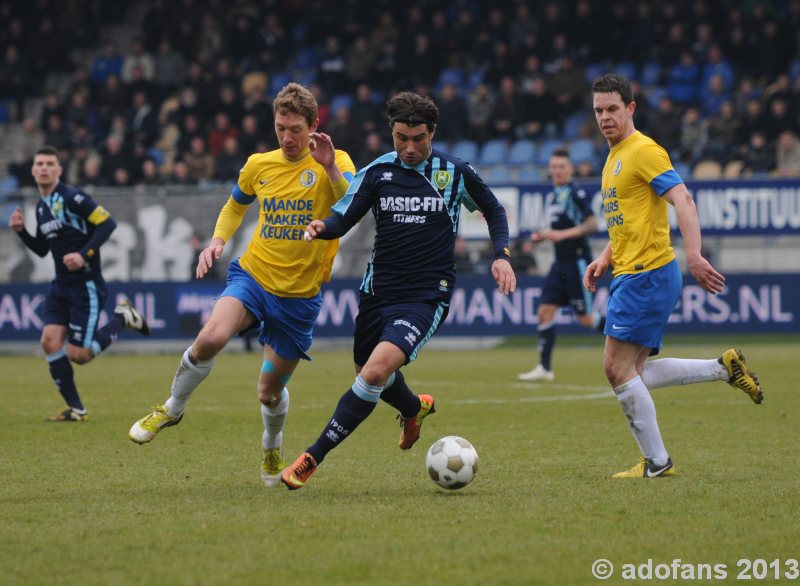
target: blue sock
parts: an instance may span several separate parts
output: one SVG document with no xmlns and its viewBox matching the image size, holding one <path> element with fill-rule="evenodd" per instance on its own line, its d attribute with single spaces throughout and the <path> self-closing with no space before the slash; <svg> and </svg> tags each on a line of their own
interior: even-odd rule
<svg viewBox="0 0 800 586">
<path fill-rule="evenodd" d="M 420 406 L 420 402 L 419 397 L 414 394 L 406 384 L 403 375 L 399 369 L 390 378 L 379 398 L 399 411 L 401 416 L 405 419 L 413 417 L 419 412 Z"/>
<path fill-rule="evenodd" d="M 358 376 L 355 384 L 342 395 L 332 417 L 324 430 L 315 443 L 306 450 L 312 456 L 319 465 L 328 453 L 343 441 L 369 416 L 376 406 L 382 387 L 375 387 L 368 385 Z M 363 399 L 360 395 L 367 397 Z"/>
<path fill-rule="evenodd" d="M 540 363 L 546 370 L 551 371 L 551 367 L 552 355 L 555 343 L 555 322 L 552 321 L 546 324 L 541 324 L 538 329 L 539 343 Z"/>
<path fill-rule="evenodd" d="M 106 325 L 95 332 L 95 341 L 99 348 L 93 347 L 95 355 L 99 354 L 109 346 L 117 339 L 120 332 L 124 326 L 124 318 L 121 314 L 113 313 Z"/>
<path fill-rule="evenodd" d="M 74 373 L 73 368 L 66 354 L 66 351 L 62 349 L 55 353 L 46 356 L 51 376 L 57 388 L 64 399 L 67 405 L 81 411 L 85 410 L 74 382 Z"/>
</svg>

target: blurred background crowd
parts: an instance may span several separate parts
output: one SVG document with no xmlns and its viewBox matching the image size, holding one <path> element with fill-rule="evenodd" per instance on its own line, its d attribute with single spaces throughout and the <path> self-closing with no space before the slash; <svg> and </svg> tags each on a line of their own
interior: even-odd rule
<svg viewBox="0 0 800 586">
<path fill-rule="evenodd" d="M 800 176 L 800 0 L 612 0 L 603 3 L 586 0 L 418 0 L 414 2 L 293 0 L 142 0 L 134 3 L 93 0 L 0 0 L 0 134 L 0 173 L 5 191 L 30 184 L 30 160 L 40 144 L 52 144 L 63 151 L 66 181 L 86 186 L 146 186 L 232 182 L 249 154 L 276 148 L 271 99 L 289 80 L 310 86 L 320 104 L 320 128 L 361 167 L 389 149 L 383 104 L 394 92 L 409 89 L 435 97 L 441 112 L 435 143 L 478 165 L 489 180 L 546 181 L 546 159 L 555 146 L 570 145 L 580 176 L 597 177 L 607 150 L 594 125 L 588 88 L 594 76 L 616 70 L 633 81 L 636 102 L 636 126 L 668 149 L 681 174 L 698 177 Z"/>
</svg>

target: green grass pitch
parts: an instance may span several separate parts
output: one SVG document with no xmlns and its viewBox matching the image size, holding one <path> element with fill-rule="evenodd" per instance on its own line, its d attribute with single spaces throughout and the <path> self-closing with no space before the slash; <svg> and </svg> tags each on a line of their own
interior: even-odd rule
<svg viewBox="0 0 800 586">
<path fill-rule="evenodd" d="M 798 399 L 796 376 L 800 343 L 738 336 L 727 340 L 667 340 L 664 356 L 713 358 L 732 343 L 741 346 L 765 388 L 765 404 L 756 407 L 744 394 L 722 382 L 659 390 L 653 392 L 663 436 L 679 473 L 674 479 L 612 480 L 611 474 L 635 464 L 639 455 L 620 408 L 608 389 L 601 368 L 602 339 L 581 338 L 571 345 L 565 336 L 555 354 L 555 383 L 516 383 L 516 374 L 532 367 L 535 350 L 512 344 L 490 351 L 448 351 L 428 349 L 404 371 L 412 389 L 436 396 L 438 413 L 426 420 L 419 443 L 407 453 L 396 448 L 400 430 L 393 410 L 382 403 L 360 429 L 329 456 L 303 490 L 263 488 L 259 477 L 261 422 L 255 388 L 261 358 L 256 354 L 224 354 L 188 406 L 183 423 L 163 431 L 150 445 L 138 446 L 126 439 L 130 425 L 167 397 L 178 355 L 107 355 L 75 372 L 91 416 L 86 424 L 55 424 L 42 421 L 61 406 L 42 357 L 0 357 L 0 382 L 4 407 L 0 416 L 0 581 L 4 584 L 365 584 L 581 585 L 599 583 L 591 574 L 592 561 L 605 557 L 615 565 L 682 562 L 728 565 L 728 579 L 712 583 L 736 583 L 738 559 L 782 560 L 800 557 L 800 521 L 797 496 Z M 316 352 L 312 364 L 301 364 L 290 384 L 292 403 L 285 434 L 289 462 L 314 440 L 353 377 L 349 349 Z M 424 468 L 425 451 L 436 438 L 454 433 L 473 442 L 481 457 L 479 477 L 463 491 L 446 492 L 433 485 Z M 619 571 L 605 584 L 622 584 Z"/>
</svg>

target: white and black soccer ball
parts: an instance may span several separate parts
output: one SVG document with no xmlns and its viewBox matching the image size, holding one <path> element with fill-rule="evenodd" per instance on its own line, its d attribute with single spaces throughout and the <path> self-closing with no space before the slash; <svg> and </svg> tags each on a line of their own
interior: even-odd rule
<svg viewBox="0 0 800 586">
<path fill-rule="evenodd" d="M 426 458 L 426 468 L 433 482 L 444 489 L 459 489 L 468 485 L 478 473 L 479 458 L 477 452 L 470 442 L 463 438 L 456 436 L 447 436 L 438 440 L 429 448 Z"/>
</svg>

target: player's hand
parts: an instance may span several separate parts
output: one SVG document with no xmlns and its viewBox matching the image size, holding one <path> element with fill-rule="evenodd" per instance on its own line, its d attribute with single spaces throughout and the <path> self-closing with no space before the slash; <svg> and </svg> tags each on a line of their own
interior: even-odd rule
<svg viewBox="0 0 800 586">
<path fill-rule="evenodd" d="M 516 277 L 509 261 L 505 259 L 496 259 L 491 266 L 492 275 L 496 282 L 501 293 L 507 295 L 514 292 L 516 287 Z"/>
<path fill-rule="evenodd" d="M 71 253 L 65 254 L 62 260 L 63 264 L 72 272 L 77 271 L 83 268 L 85 264 L 85 260 L 83 256 L 78 252 L 73 252 Z"/>
<path fill-rule="evenodd" d="M 12 213 L 9 218 L 9 222 L 8 224 L 11 229 L 19 234 L 23 230 L 24 226 L 24 218 L 21 207 L 17 207 Z"/>
<path fill-rule="evenodd" d="M 601 256 L 590 263 L 587 267 L 584 275 L 583 282 L 585 288 L 592 293 L 596 292 L 596 285 L 598 280 L 605 272 L 609 264 L 605 258 Z"/>
<path fill-rule="evenodd" d="M 209 246 L 204 249 L 200 254 L 196 271 L 196 278 L 201 279 L 207 274 L 217 260 L 221 257 L 224 247 L 224 243 L 221 238 L 213 238 Z"/>
<path fill-rule="evenodd" d="M 312 156 L 317 162 L 325 168 L 332 166 L 335 162 L 335 149 L 331 137 L 325 133 L 311 132 L 310 137 L 309 148 Z"/>
<path fill-rule="evenodd" d="M 304 236 L 305 241 L 309 243 L 316 239 L 318 235 L 325 231 L 325 225 L 323 221 L 319 220 L 313 220 L 307 227 Z"/>
<path fill-rule="evenodd" d="M 705 290 L 713 294 L 720 293 L 724 288 L 725 278 L 722 274 L 715 270 L 711 264 L 702 256 L 698 256 L 691 259 L 687 258 L 687 264 L 692 275 Z"/>
</svg>

